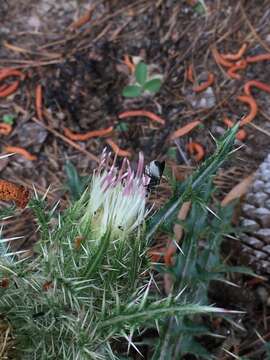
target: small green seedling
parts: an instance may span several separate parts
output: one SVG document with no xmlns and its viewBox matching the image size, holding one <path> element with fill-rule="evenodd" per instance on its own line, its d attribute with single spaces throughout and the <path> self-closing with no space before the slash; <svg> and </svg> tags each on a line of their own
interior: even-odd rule
<svg viewBox="0 0 270 360">
<path fill-rule="evenodd" d="M 195 12 L 196 12 L 200 15 L 204 15 L 208 13 L 207 12 L 208 10 L 204 0 L 200 0 L 195 4 L 194 8 Z"/>
<path fill-rule="evenodd" d="M 135 83 L 130 85 L 128 85 L 123 89 L 122 94 L 125 97 L 131 97 L 129 98 L 137 97 L 141 95 L 146 92 L 153 94 L 157 93 L 160 89 L 162 81 L 162 77 L 160 75 L 156 75 L 152 77 L 149 78 L 147 65 L 142 61 L 136 65 L 135 74 Z"/>
<path fill-rule="evenodd" d="M 3 117 L 3 122 L 6 124 L 12 125 L 14 124 L 15 116 L 11 114 L 5 114 Z"/>
<path fill-rule="evenodd" d="M 129 128 L 128 124 L 123 122 L 119 122 L 116 126 L 116 130 L 118 130 L 120 132 L 124 132 L 128 131 Z"/>
</svg>

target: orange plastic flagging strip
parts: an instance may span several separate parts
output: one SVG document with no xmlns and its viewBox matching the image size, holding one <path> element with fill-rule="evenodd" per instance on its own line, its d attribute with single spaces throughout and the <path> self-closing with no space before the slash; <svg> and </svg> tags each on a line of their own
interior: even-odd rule
<svg viewBox="0 0 270 360">
<path fill-rule="evenodd" d="M 194 83 L 194 71 L 193 66 L 191 63 L 188 67 L 187 72 L 187 79 L 192 83 Z"/>
<path fill-rule="evenodd" d="M 261 54 L 253 56 L 250 56 L 246 58 L 247 62 L 249 63 L 253 63 L 257 62 L 270 60 L 270 53 L 266 53 L 268 54 Z"/>
<path fill-rule="evenodd" d="M 42 87 L 40 84 L 36 86 L 35 93 L 35 99 L 36 111 L 38 119 L 41 120 L 43 119 L 42 112 Z"/>
<path fill-rule="evenodd" d="M 202 123 L 198 120 L 195 120 L 184 126 L 178 129 L 171 134 L 170 137 L 171 140 L 174 140 L 187 134 L 200 124 Z"/>
<path fill-rule="evenodd" d="M 117 155 L 121 157 L 131 157 L 131 153 L 128 151 L 120 149 L 118 145 L 111 139 L 106 139 L 107 144 L 110 146 L 115 153 Z"/>
<path fill-rule="evenodd" d="M 7 78 L 12 76 L 19 77 L 22 81 L 25 77 L 25 74 L 18 70 L 9 68 L 3 68 L 5 69 L 0 69 L 0 81 L 2 81 Z"/>
<path fill-rule="evenodd" d="M 255 118 L 257 114 L 258 108 L 257 104 L 254 98 L 251 96 L 242 95 L 237 97 L 238 100 L 245 103 L 249 105 L 250 109 L 250 111 L 248 115 L 241 120 L 240 125 L 241 126 L 245 125 L 245 124 L 249 123 Z"/>
<path fill-rule="evenodd" d="M 124 62 L 125 64 L 128 68 L 130 72 L 130 73 L 134 73 L 135 71 L 135 66 L 131 59 L 130 59 L 129 55 L 125 54 L 124 57 Z"/>
<path fill-rule="evenodd" d="M 157 115 L 149 111 L 143 110 L 129 110 L 131 111 L 126 111 L 119 114 L 118 116 L 121 120 L 122 119 L 130 117 L 136 117 L 140 116 L 149 118 L 151 121 L 161 123 L 159 124 L 165 125 L 165 120 L 160 117 Z"/>
<path fill-rule="evenodd" d="M 213 48 L 212 50 L 212 54 L 216 62 L 221 65 L 225 67 L 228 67 L 229 68 L 235 64 L 231 62 L 226 59 L 220 54 L 216 48 Z"/>
<path fill-rule="evenodd" d="M 237 133 L 236 135 L 236 139 L 240 140 L 241 141 L 242 141 L 246 139 L 247 135 L 246 131 L 244 129 L 240 129 Z M 234 126 L 233 120 L 232 122 L 229 118 L 225 117 L 223 120 L 224 124 L 228 126 L 228 128 L 230 128 Z"/>
<path fill-rule="evenodd" d="M 4 90 L 7 90 L 5 89 L 9 86 L 5 84 L 3 85 L 1 85 L 0 88 L 0 92 Z"/>
<path fill-rule="evenodd" d="M 1 92 L 7 89 L 9 85 L 4 84 L 0 86 L 0 92 Z"/>
<path fill-rule="evenodd" d="M 12 130 L 12 126 L 9 124 L 4 123 L 0 123 L 0 134 L 7 135 L 9 135 L 10 134 Z"/>
<path fill-rule="evenodd" d="M 253 87 L 257 87 L 257 88 L 266 92 L 270 93 L 270 85 L 269 85 L 257 80 L 249 80 L 244 86 L 244 91 L 246 95 L 250 96 L 251 94 L 251 88 Z"/>
<path fill-rule="evenodd" d="M 6 78 L 14 76 L 15 77 L 19 77 L 22 81 L 25 77 L 25 75 L 20 71 L 15 69 L 5 68 L 0 70 L 0 82 L 6 79 Z M 1 85 L 0 90 L 0 97 L 6 97 L 10 95 L 15 92 L 18 88 L 20 83 L 19 80 L 17 80 L 8 85 L 4 85 L 6 84 Z"/>
<path fill-rule="evenodd" d="M 17 80 L 15 81 L 11 84 L 7 86 L 4 90 L 0 91 L 0 97 L 6 97 L 12 94 L 18 89 L 20 82 Z"/>
<path fill-rule="evenodd" d="M 74 30 L 78 29 L 83 26 L 88 22 L 91 20 L 94 8 L 94 6 L 89 9 L 77 20 L 72 23 L 69 27 L 70 30 Z"/>
<path fill-rule="evenodd" d="M 37 156 L 33 155 L 25 149 L 21 147 L 11 146 L 5 146 L 4 150 L 6 151 L 4 152 L 15 153 L 21 155 L 27 159 L 28 160 L 32 161 L 37 160 Z"/>
<path fill-rule="evenodd" d="M 11 201 L 9 200 L 15 201 L 16 205 L 24 209 L 28 202 L 30 197 L 30 193 L 28 189 L 27 189 L 23 186 L 15 184 L 11 182 L 4 180 L 0 180 L 0 200 L 7 201 Z"/>
<path fill-rule="evenodd" d="M 195 89 L 192 89 L 196 92 L 200 92 L 205 90 L 209 87 L 214 83 L 214 79 L 215 79 L 213 74 L 211 73 L 209 73 L 208 76 L 208 78 L 206 82 L 204 82 L 201 84 L 193 88 Z"/>
<path fill-rule="evenodd" d="M 87 132 L 83 134 L 74 133 L 67 128 L 64 128 L 64 133 L 66 137 L 74 141 L 85 141 L 91 138 L 96 137 L 103 137 L 108 135 L 112 133 L 113 129 L 112 125 L 111 127 L 103 129 L 91 131 Z"/>
<path fill-rule="evenodd" d="M 239 70 L 245 69 L 247 66 L 247 61 L 245 60 L 239 60 L 235 65 L 228 69 L 227 74 L 230 78 L 233 78 L 239 80 L 241 79 L 241 75 L 237 73 L 235 73 Z"/>
<path fill-rule="evenodd" d="M 204 157 L 205 155 L 205 151 L 202 145 L 196 142 L 190 142 L 189 144 L 188 142 L 187 148 L 188 150 L 192 155 L 195 154 L 194 156 L 197 162 L 201 161 Z"/>
<path fill-rule="evenodd" d="M 227 60 L 231 60 L 235 61 L 240 59 L 244 54 L 247 49 L 247 45 L 245 42 L 241 47 L 238 52 L 234 54 L 232 53 L 222 54 L 222 57 Z"/>
</svg>

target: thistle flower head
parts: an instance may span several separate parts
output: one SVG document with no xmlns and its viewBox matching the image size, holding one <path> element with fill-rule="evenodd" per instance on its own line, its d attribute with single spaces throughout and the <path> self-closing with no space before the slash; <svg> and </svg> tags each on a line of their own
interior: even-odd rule
<svg viewBox="0 0 270 360">
<path fill-rule="evenodd" d="M 99 167 L 94 172 L 90 188 L 90 196 L 85 215 L 84 214 L 83 221 L 91 221 L 91 225 L 98 234 L 102 236 L 110 226 L 113 234 L 129 233 L 142 224 L 146 215 L 146 186 L 149 180 L 144 174 L 144 158 L 142 153 L 140 153 L 136 172 L 132 170 L 128 159 L 125 157 L 120 168 L 116 168 L 116 157 L 111 165 L 109 165 L 111 161 L 111 154 L 103 151 Z"/>
</svg>

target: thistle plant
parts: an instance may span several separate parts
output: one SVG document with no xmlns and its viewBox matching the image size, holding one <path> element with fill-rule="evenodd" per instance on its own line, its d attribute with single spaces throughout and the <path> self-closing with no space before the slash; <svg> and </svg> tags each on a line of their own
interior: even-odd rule
<svg viewBox="0 0 270 360">
<path fill-rule="evenodd" d="M 182 202 L 192 198 L 205 182 L 206 175 L 211 177 L 225 159 L 232 147 L 236 130 L 234 127 L 218 146 L 215 155 L 206 162 L 182 189 L 178 188 L 176 193 L 164 208 L 155 214 L 150 214 L 146 202 L 146 186 L 149 181 L 148 176 L 144 174 L 144 158 L 140 153 L 136 171 L 131 168 L 129 161 L 125 158 L 119 169 L 109 153 L 103 152 L 99 166 L 94 172 L 88 186 L 79 199 L 73 203 L 62 213 L 58 209 L 58 204 L 48 209 L 45 197 L 41 198 L 37 195 L 28 203 L 35 215 L 38 226 L 39 239 L 34 248 L 35 256 L 30 258 L 22 257 L 8 249 L 12 239 L 1 238 L 0 279 L 5 279 L 5 286 L 0 287 L 0 315 L 10 326 L 16 342 L 16 357 L 23 359 L 121 359 L 124 351 L 120 349 L 119 341 L 124 341 L 127 345 L 127 352 L 131 346 L 139 352 L 133 340 L 133 334 L 151 327 L 159 328 L 163 324 L 165 319 L 172 316 L 180 323 L 185 316 L 205 313 L 226 312 L 225 310 L 205 305 L 200 299 L 185 295 L 185 287 L 164 298 L 151 288 L 154 283 L 151 265 L 147 252 L 155 232 L 165 222 L 170 221 Z"/>
</svg>

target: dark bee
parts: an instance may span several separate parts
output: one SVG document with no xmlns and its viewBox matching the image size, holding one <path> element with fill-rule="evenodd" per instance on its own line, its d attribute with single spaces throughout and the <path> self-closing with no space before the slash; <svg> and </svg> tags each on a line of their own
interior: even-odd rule
<svg viewBox="0 0 270 360">
<path fill-rule="evenodd" d="M 153 160 L 150 164 L 145 167 L 145 173 L 150 179 L 146 189 L 149 194 L 154 188 L 160 184 L 161 178 L 163 174 L 165 166 L 165 161 L 159 162 L 161 161 L 155 160 Z"/>
</svg>

